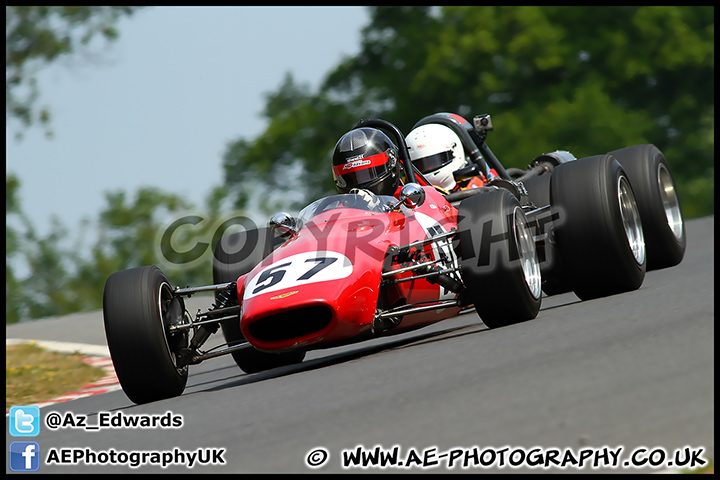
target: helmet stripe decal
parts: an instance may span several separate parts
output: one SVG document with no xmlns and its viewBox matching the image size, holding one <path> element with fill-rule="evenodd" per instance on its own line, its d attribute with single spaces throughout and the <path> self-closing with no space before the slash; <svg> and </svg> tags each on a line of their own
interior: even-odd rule
<svg viewBox="0 0 720 480">
<path fill-rule="evenodd" d="M 388 155 L 385 151 L 378 154 L 350 161 L 342 165 L 337 165 L 333 166 L 333 172 L 337 175 L 342 175 L 364 169 L 381 166 L 386 164 L 388 160 Z"/>
</svg>

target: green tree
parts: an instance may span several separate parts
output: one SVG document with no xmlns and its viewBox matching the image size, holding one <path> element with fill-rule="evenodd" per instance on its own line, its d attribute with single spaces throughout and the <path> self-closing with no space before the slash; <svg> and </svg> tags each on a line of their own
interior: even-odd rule
<svg viewBox="0 0 720 480">
<path fill-rule="evenodd" d="M 341 134 L 359 120 L 344 104 L 323 93 L 311 94 L 307 85 L 298 85 L 289 73 L 277 91 L 266 96 L 266 106 L 262 114 L 268 122 L 266 130 L 252 141 L 241 139 L 229 145 L 223 159 L 226 186 L 235 198 L 235 207 L 242 209 L 251 203 L 250 198 L 260 198 L 259 208 L 266 213 L 283 208 L 298 208 L 306 203 L 306 199 L 321 196 L 333 188 L 332 178 L 329 174 L 329 156 L 335 143 Z"/>
<path fill-rule="evenodd" d="M 37 318 L 82 310 L 84 299 L 65 289 L 67 279 L 73 267 L 73 250 L 66 251 L 62 245 L 69 234 L 56 218 L 53 218 L 50 232 L 44 237 L 39 235 L 34 227 L 22 210 L 19 199 L 20 181 L 10 173 L 6 179 L 6 323 L 13 323 L 22 319 Z"/>
<path fill-rule="evenodd" d="M 37 107 L 39 92 L 35 75 L 42 67 L 70 54 L 88 53 L 92 39 L 100 37 L 109 42 L 113 41 L 119 36 L 115 26 L 120 17 L 132 15 L 139 7 L 119 6 L 6 6 L 6 118 L 20 121 L 22 130 L 38 123 L 45 128 L 46 134 L 50 135 L 50 110 L 46 107 Z M 21 138 L 22 134 L 20 130 L 16 137 Z"/>
<path fill-rule="evenodd" d="M 21 234 L 18 230 L 26 220 L 22 217 L 18 193 L 20 186 L 20 180 L 15 176 L 9 173 L 6 177 L 6 321 L 10 323 L 18 321 L 22 314 L 21 309 L 24 299 L 24 294 L 17 276 L 15 263 L 20 255 Z"/>
<path fill-rule="evenodd" d="M 268 202 L 266 213 L 278 208 L 296 208 L 323 193 L 332 192 L 328 155 L 337 139 L 362 118 L 377 117 L 389 120 L 407 134 L 421 117 L 443 110 L 467 116 L 491 112 L 496 129 L 487 141 L 506 166 L 524 167 L 539 153 L 566 148 L 580 158 L 639 143 L 653 143 L 665 153 L 675 174 L 686 215 L 692 216 L 712 213 L 714 144 L 714 28 L 713 7 L 510 7 L 371 7 L 370 23 L 363 29 L 360 53 L 343 61 L 327 75 L 317 94 L 296 85 L 289 76 L 276 92 L 267 95 L 268 128 L 253 140 L 241 139 L 229 146 L 224 157 L 225 181 L 240 206 L 256 191 L 297 191 L 286 173 L 292 166 L 305 192 L 304 199 Z"/>
<path fill-rule="evenodd" d="M 211 283 L 211 248 L 218 239 L 214 237 L 215 231 L 230 215 L 224 213 L 223 202 L 226 194 L 223 189 L 218 187 L 211 190 L 202 209 L 197 208 L 178 195 L 159 191 L 150 187 L 139 188 L 131 200 L 124 191 L 106 193 L 107 206 L 100 212 L 98 224 L 99 240 L 89 249 L 90 259 L 76 261 L 81 270 L 74 288 L 90 288 L 99 284 L 103 285 L 108 276 L 117 271 L 144 265 L 160 265 L 174 285 L 195 285 Z M 184 222 L 185 226 L 172 230 L 172 246 L 174 255 L 170 259 L 164 258 L 160 250 L 163 235 L 169 232 L 172 224 L 189 216 L 198 217 L 199 223 L 193 224 Z M 201 250 L 202 258 L 197 258 L 197 254 L 191 251 L 195 247 Z M 97 300 L 102 300 L 96 291 L 92 296 Z"/>
<path fill-rule="evenodd" d="M 6 181 L 6 323 L 13 323 L 21 320 L 61 315 L 101 308 L 103 291 L 107 277 L 117 271 L 144 265 L 162 265 L 173 285 L 196 285 L 212 283 L 210 246 L 216 243 L 215 232 L 228 216 L 224 202 L 227 193 L 221 188 L 214 188 L 207 197 L 205 207 L 200 211 L 177 195 L 159 191 L 150 187 L 141 188 L 131 196 L 122 191 L 107 192 L 105 205 L 94 222 L 86 220 L 76 240 L 71 240 L 67 229 L 55 218 L 48 234 L 41 237 L 22 211 L 18 198 L 20 182 L 14 175 L 7 175 Z M 175 242 L 181 252 L 174 259 L 175 264 L 163 264 L 158 251 L 159 240 L 169 224 L 191 213 L 201 216 L 204 220 L 191 228 L 177 230 Z M 199 261 L 192 262 L 186 246 L 207 245 L 208 250 Z M 89 246 L 86 237 L 91 226 L 97 235 Z"/>
</svg>

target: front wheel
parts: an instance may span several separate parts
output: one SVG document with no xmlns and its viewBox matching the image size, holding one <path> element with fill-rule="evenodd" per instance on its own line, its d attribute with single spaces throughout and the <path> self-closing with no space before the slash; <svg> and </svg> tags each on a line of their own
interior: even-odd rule
<svg viewBox="0 0 720 480">
<path fill-rule="evenodd" d="M 462 201 L 458 208 L 458 248 L 461 260 L 461 277 L 467 289 L 466 293 L 468 301 L 474 304 L 477 313 L 489 328 L 497 328 L 532 319 L 537 316 L 541 303 L 541 277 L 539 263 L 532 233 L 524 213 L 518 201 L 510 192 L 501 189 L 469 197 Z"/>
<path fill-rule="evenodd" d="M 155 266 L 146 266 L 113 273 L 106 281 L 103 298 L 103 314 L 107 342 L 116 373 L 123 390 L 131 401 L 140 404 L 173 397 L 182 394 L 186 385 L 189 368 L 178 361 L 180 351 L 188 346 L 187 330 L 170 333 L 170 326 L 186 323 L 184 302 L 181 297 L 174 296 L 172 289 L 165 275 Z"/>
</svg>

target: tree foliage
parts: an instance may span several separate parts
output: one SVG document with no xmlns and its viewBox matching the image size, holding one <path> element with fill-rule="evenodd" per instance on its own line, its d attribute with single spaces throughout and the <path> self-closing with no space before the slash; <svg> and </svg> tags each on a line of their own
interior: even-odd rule
<svg viewBox="0 0 720 480">
<path fill-rule="evenodd" d="M 360 53 L 344 60 L 328 74 L 316 94 L 287 78 L 277 91 L 267 95 L 267 129 L 253 140 L 241 139 L 229 146 L 224 157 L 225 181 L 239 206 L 259 192 L 298 192 L 287 173 L 293 165 L 305 195 L 266 205 L 266 213 L 277 207 L 295 209 L 322 194 L 333 192 L 329 164 L 330 152 L 336 140 L 362 118 L 374 117 L 389 120 L 406 133 L 424 116 L 444 110 L 470 116 L 480 113 L 491 113 L 496 130 L 487 141 L 506 166 L 525 167 L 537 154 L 565 148 L 580 158 L 639 143 L 653 143 L 665 153 L 679 182 L 686 215 L 693 216 L 711 213 L 713 196 L 714 102 L 714 30 L 713 7 L 606 7 L 462 7 L 371 7 L 371 22 L 363 29 Z"/>
<path fill-rule="evenodd" d="M 41 236 L 23 213 L 18 197 L 20 181 L 10 174 L 6 180 L 6 322 L 11 323 L 25 319 L 40 318 L 102 308 L 102 297 L 106 279 L 114 272 L 143 265 L 158 265 L 163 261 L 158 250 L 159 240 L 170 221 L 197 210 L 178 195 L 159 191 L 151 187 L 142 187 L 131 196 L 122 191 L 106 192 L 106 204 L 93 224 L 87 220 L 76 239 L 71 239 L 67 229 L 55 218 L 50 231 L 46 236 Z M 193 229 L 178 230 L 176 243 L 193 245 L 201 242 L 211 245 L 215 228 L 223 218 L 221 203 L 223 195 L 220 189 L 214 189 L 209 196 L 202 214 L 204 221 Z M 183 248 L 176 260 L 176 264 L 162 265 L 175 285 L 195 285 L 212 283 L 209 251 L 201 263 L 191 263 Z M 87 239 L 90 226 L 96 235 L 89 243 Z"/>
<path fill-rule="evenodd" d="M 163 192 L 151 187 L 141 188 L 133 196 L 122 191 L 106 192 L 106 204 L 95 222 L 85 219 L 77 238 L 71 238 L 68 229 L 57 218 L 53 218 L 49 234 L 41 235 L 24 212 L 20 200 L 21 181 L 9 171 L 6 175 L 6 322 L 53 316 L 101 308 L 103 291 L 107 277 L 117 271 L 142 265 L 159 264 L 160 260 L 157 244 L 169 220 L 196 209 L 176 194 Z M 133 14 L 139 7 L 47 6 L 7 6 L 6 11 L 6 111 L 8 119 L 19 120 L 23 130 L 37 123 L 49 130 L 50 116 L 48 108 L 36 106 L 39 93 L 35 76 L 40 68 L 65 56 L 89 54 L 94 39 L 99 37 L 107 43 L 117 38 L 116 22 L 122 17 Z M 224 188 L 218 187 L 212 189 L 203 212 L 205 219 L 197 228 L 178 231 L 176 242 L 187 244 L 205 242 L 213 236 L 212 228 L 221 222 Z M 175 258 L 179 267 L 167 266 L 177 284 L 207 284 L 211 282 L 211 270 L 208 263 L 188 265 L 188 254 L 180 252 Z"/>
<path fill-rule="evenodd" d="M 119 36 L 115 26 L 119 18 L 133 14 L 139 7 L 121 6 L 6 6 L 6 118 L 19 120 L 23 130 L 38 123 L 47 129 L 45 133 L 49 134 L 50 110 L 46 107 L 37 107 L 39 92 L 35 75 L 39 69 L 67 55 L 87 52 L 91 41 L 99 36 L 109 42 L 114 40 Z M 17 138 L 21 138 L 20 131 Z"/>
</svg>

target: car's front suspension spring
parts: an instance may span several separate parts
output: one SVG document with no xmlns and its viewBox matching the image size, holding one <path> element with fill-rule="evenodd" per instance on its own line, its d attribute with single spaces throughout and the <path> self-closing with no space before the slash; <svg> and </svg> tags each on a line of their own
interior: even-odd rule
<svg viewBox="0 0 720 480">
<path fill-rule="evenodd" d="M 232 298 L 232 291 L 229 287 L 228 289 L 218 291 L 216 295 L 216 301 L 212 305 L 209 310 L 212 311 L 224 308 L 230 305 Z"/>
<path fill-rule="evenodd" d="M 232 283 L 230 287 L 216 292 L 216 297 L 215 301 L 204 315 L 198 315 L 198 319 L 202 317 L 209 319 L 213 319 L 224 316 L 227 313 L 239 310 L 238 306 L 232 305 L 233 302 L 232 295 L 236 283 Z M 216 322 L 208 323 L 201 325 L 194 334 L 190 344 L 191 349 L 195 350 L 202 346 L 208 338 L 218 330 L 220 322 Z"/>
</svg>

